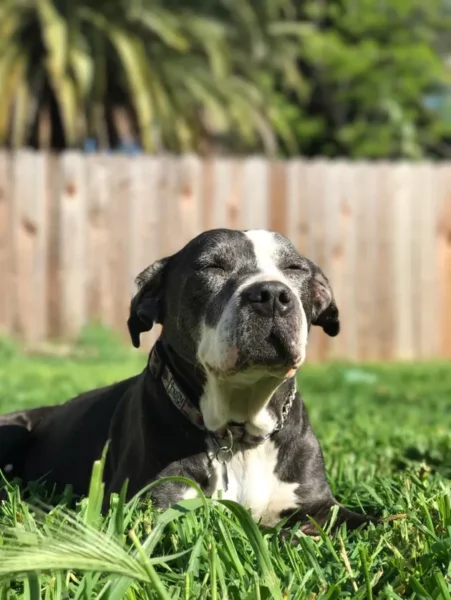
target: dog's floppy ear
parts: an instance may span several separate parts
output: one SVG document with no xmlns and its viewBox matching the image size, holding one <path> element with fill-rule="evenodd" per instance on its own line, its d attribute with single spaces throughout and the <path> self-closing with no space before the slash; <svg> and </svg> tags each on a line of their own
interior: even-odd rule
<svg viewBox="0 0 451 600">
<path fill-rule="evenodd" d="M 312 294 L 313 304 L 312 325 L 321 326 L 326 334 L 332 337 L 337 336 L 340 330 L 339 312 L 335 302 L 332 289 L 328 280 L 319 267 L 313 265 L 313 273 Z"/>
<path fill-rule="evenodd" d="M 168 258 L 164 258 L 155 262 L 139 274 L 135 280 L 138 290 L 131 302 L 129 319 L 127 323 L 131 339 L 134 347 L 139 349 L 140 343 L 140 334 L 151 330 L 155 323 L 162 324 L 164 317 L 164 303 L 163 299 L 164 277 L 164 273 Z"/>
</svg>

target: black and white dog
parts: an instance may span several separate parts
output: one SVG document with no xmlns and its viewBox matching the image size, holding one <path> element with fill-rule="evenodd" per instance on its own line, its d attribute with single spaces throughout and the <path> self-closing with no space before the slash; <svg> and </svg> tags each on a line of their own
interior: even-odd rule
<svg viewBox="0 0 451 600">
<path fill-rule="evenodd" d="M 162 335 L 150 353 L 148 364 L 141 374 L 103 389 L 87 392 L 64 404 L 10 414 L 0 418 L 0 469 L 27 482 L 43 477 L 52 484 L 71 484 L 77 494 L 87 493 L 93 461 L 99 458 L 106 443 L 110 439 L 105 477 L 108 493 L 119 491 L 127 479 L 129 497 L 155 479 L 175 474 L 193 479 L 209 495 L 232 499 L 250 509 L 255 519 L 270 527 L 288 515 L 291 522 L 301 520 L 305 533 L 316 533 L 307 518 L 308 514 L 323 525 L 332 506 L 337 505 L 327 482 L 321 449 L 309 423 L 305 407 L 296 389 L 295 375 L 305 358 L 310 325 L 320 326 L 330 337 L 339 333 L 339 315 L 328 280 L 317 265 L 300 255 L 284 236 L 264 230 L 239 231 L 220 229 L 202 233 L 177 253 L 152 264 L 136 278 L 138 290 L 131 303 L 128 325 L 134 347 L 140 347 L 140 334 L 150 330 L 155 323 L 163 324 Z M 168 482 L 154 488 L 151 495 L 156 506 L 164 507 L 193 495 L 193 489 L 181 483 Z M 337 524 L 346 521 L 352 529 L 373 519 L 339 506 Z"/>
</svg>

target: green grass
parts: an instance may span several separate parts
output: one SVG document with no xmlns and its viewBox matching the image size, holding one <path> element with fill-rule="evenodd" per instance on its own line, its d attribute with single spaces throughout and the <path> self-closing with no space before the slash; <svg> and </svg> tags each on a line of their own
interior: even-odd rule
<svg viewBox="0 0 451 600">
<path fill-rule="evenodd" d="M 352 534 L 343 529 L 331 539 L 325 532 L 316 539 L 300 536 L 297 547 L 282 540 L 275 530 L 261 531 L 245 510 L 231 502 L 214 502 L 200 496 L 160 514 L 138 499 L 126 504 L 120 495 L 113 498 L 109 517 L 101 517 L 99 507 L 102 499 L 101 464 L 95 466 L 90 495 L 71 512 L 64 507 L 70 491 L 51 511 L 39 508 L 43 495 L 37 486 L 30 501 L 24 502 L 17 488 L 3 484 L 5 497 L 0 506 L 0 598 L 91 599 L 99 597 L 107 600 L 161 598 L 181 599 L 338 598 L 418 598 L 451 599 L 451 366 L 444 364 L 367 366 L 329 365 L 305 367 L 299 380 L 315 430 L 323 446 L 329 479 L 334 492 L 345 505 L 384 516 L 397 515 L 390 523 Z M 0 412 L 65 400 L 83 390 L 120 379 L 139 371 L 145 363 L 145 356 L 121 347 L 112 336 L 91 328 L 76 349 L 77 357 L 25 356 L 11 342 L 0 342 Z"/>
</svg>

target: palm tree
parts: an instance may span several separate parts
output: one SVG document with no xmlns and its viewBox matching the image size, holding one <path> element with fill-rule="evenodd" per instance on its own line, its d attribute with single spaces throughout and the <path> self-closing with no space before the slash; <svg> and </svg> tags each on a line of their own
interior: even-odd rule
<svg viewBox="0 0 451 600">
<path fill-rule="evenodd" d="M 155 151 L 160 146 L 177 151 L 202 148 L 202 142 L 214 131 L 238 138 L 245 145 L 263 144 L 267 149 L 275 147 L 274 123 L 283 132 L 283 118 L 267 100 L 275 82 L 300 87 L 296 60 L 299 49 L 299 40 L 305 32 L 297 22 L 290 20 L 290 0 L 194 0 L 188 4 L 182 0 L 1 0 L 0 16 L 0 142 L 17 146 L 32 142 L 37 145 L 44 143 L 47 134 L 50 145 L 58 147 L 78 147 L 88 135 L 106 145 L 117 133 L 118 126 L 114 119 L 114 107 L 123 106 L 145 151 Z"/>
</svg>

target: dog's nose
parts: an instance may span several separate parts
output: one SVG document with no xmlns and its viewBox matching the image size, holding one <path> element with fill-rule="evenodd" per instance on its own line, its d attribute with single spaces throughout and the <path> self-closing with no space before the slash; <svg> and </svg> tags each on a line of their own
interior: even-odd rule
<svg viewBox="0 0 451 600">
<path fill-rule="evenodd" d="M 256 312 L 264 316 L 286 315 L 290 312 L 294 305 L 294 297 L 292 292 L 286 285 L 281 282 L 275 281 L 268 281 L 266 282 L 258 282 L 250 285 L 246 290 L 244 294 L 245 298 L 251 305 Z"/>
</svg>

